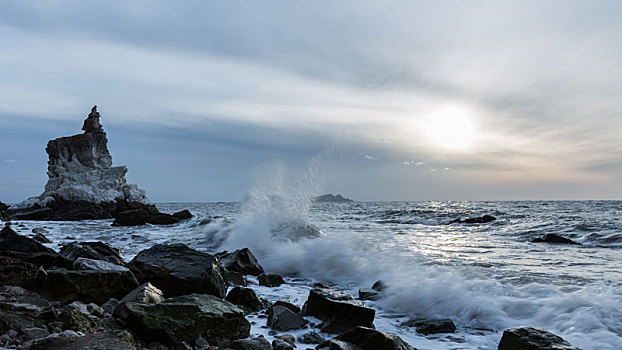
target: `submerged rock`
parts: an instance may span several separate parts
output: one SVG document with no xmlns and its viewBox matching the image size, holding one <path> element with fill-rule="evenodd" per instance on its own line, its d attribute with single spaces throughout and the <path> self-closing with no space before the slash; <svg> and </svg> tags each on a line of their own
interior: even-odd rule
<svg viewBox="0 0 622 350">
<path fill-rule="evenodd" d="M 201 336 L 211 344 L 215 344 L 222 340 L 231 340 L 245 338 L 250 335 L 250 324 L 244 316 L 244 312 L 236 306 L 212 295 L 195 294 L 166 299 L 163 303 L 149 304 L 137 302 L 128 302 L 120 304 L 114 311 L 114 317 L 119 319 L 143 341 L 148 342 L 156 341 L 166 345 L 180 344 L 184 342 L 192 344 L 197 337 Z"/>
<path fill-rule="evenodd" d="M 375 290 L 366 288 L 364 288 L 358 290 L 359 298 L 359 300 L 371 300 L 373 301 L 378 300 L 382 297 L 381 293 Z"/>
<path fill-rule="evenodd" d="M 456 331 L 456 327 L 454 323 L 451 319 L 411 319 L 401 324 L 402 326 L 415 327 L 417 332 L 425 335 L 441 333 L 453 333 Z"/>
<path fill-rule="evenodd" d="M 259 285 L 263 286 L 272 287 L 277 287 L 285 283 L 283 277 L 277 274 L 264 274 L 266 273 L 259 275 L 258 278 Z"/>
<path fill-rule="evenodd" d="M 446 225 L 457 223 L 466 223 L 470 224 L 477 223 L 486 223 L 491 222 L 496 220 L 496 218 L 490 215 L 483 215 L 485 216 L 462 219 L 456 219 L 451 221 Z"/>
<path fill-rule="evenodd" d="M 325 347 L 331 349 L 352 349 L 375 350 L 414 350 L 410 345 L 405 342 L 398 336 L 393 334 L 381 332 L 371 328 L 361 327 L 356 327 L 320 345 L 320 348 Z"/>
<path fill-rule="evenodd" d="M 258 262 L 256 258 L 248 248 L 244 248 L 230 253 L 226 251 L 215 254 L 221 265 L 229 271 L 233 271 L 248 275 L 258 276 L 264 272 L 264 270 Z"/>
<path fill-rule="evenodd" d="M 163 291 L 167 297 L 171 297 L 194 293 L 215 295 L 221 298 L 225 297 L 226 287 L 223 275 L 223 271 L 218 264 L 218 260 L 211 255 L 194 250 L 183 244 L 164 245 L 158 244 L 146 250 L 141 251 L 128 265 L 141 283 L 151 282 L 155 286 Z"/>
<path fill-rule="evenodd" d="M 366 306 L 349 294 L 344 292 L 326 288 L 315 288 L 310 291 L 308 299 L 303 308 L 303 314 L 316 317 L 324 321 L 321 326 L 323 332 L 330 333 L 340 333 L 351 329 L 358 326 L 373 328 L 373 323 L 375 315 L 375 310 Z"/>
<path fill-rule="evenodd" d="M 531 327 L 518 327 L 505 330 L 498 346 L 498 350 L 581 350 L 573 346 L 562 338 L 554 334 L 542 329 Z"/>
<path fill-rule="evenodd" d="M 540 238 L 537 238 L 531 241 L 533 243 L 552 243 L 567 244 L 582 245 L 581 243 L 573 241 L 573 240 L 553 234 L 547 234 Z"/>
</svg>

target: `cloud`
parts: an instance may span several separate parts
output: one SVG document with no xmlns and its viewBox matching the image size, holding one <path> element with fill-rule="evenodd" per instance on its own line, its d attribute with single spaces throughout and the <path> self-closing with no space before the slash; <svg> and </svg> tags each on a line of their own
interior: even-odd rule
<svg viewBox="0 0 622 350">
<path fill-rule="evenodd" d="M 403 164 L 409 166 L 413 166 L 420 167 L 425 165 L 425 163 L 420 161 L 403 161 Z"/>
<path fill-rule="evenodd" d="M 377 158 L 369 155 L 365 155 L 365 157 L 366 159 L 375 161 L 379 159 Z"/>
<path fill-rule="evenodd" d="M 13 159 L 6 159 L 4 162 L 8 164 L 13 164 L 17 163 L 17 161 Z"/>
</svg>

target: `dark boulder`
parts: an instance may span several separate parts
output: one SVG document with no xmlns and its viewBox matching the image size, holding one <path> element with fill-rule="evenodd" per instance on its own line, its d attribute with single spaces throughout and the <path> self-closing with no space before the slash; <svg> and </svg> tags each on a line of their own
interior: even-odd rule
<svg viewBox="0 0 622 350">
<path fill-rule="evenodd" d="M 29 350 L 82 350 L 87 349 L 100 350 L 136 350 L 140 349 L 131 333 L 127 331 L 117 330 L 107 330 L 93 333 L 78 337 L 51 337 L 37 340 L 30 346 Z"/>
<path fill-rule="evenodd" d="M 112 225 L 115 226 L 132 226 L 143 225 L 147 223 L 149 218 L 149 213 L 142 209 L 132 209 L 134 210 L 129 210 L 121 212 L 117 214 L 114 221 Z"/>
<path fill-rule="evenodd" d="M 141 283 L 150 282 L 162 291 L 167 297 L 171 297 L 194 293 L 215 295 L 221 298 L 225 297 L 226 289 L 222 270 L 218 265 L 218 261 L 211 255 L 194 250 L 183 244 L 163 245 L 158 244 L 146 250 L 141 251 L 128 265 Z"/>
<path fill-rule="evenodd" d="M 146 222 L 155 225 L 171 225 L 177 223 L 179 220 L 172 215 L 171 214 L 163 213 L 159 213 L 149 217 Z"/>
<path fill-rule="evenodd" d="M 31 238 L 17 234 L 14 230 L 7 226 L 0 231 L 0 251 L 12 251 L 26 253 L 37 253 L 42 252 L 51 253 L 55 253 L 54 250 L 44 246 L 44 245 Z"/>
<path fill-rule="evenodd" d="M 275 339 L 272 343 L 272 350 L 294 350 L 294 346 L 291 344 L 283 340 L 279 339 Z"/>
<path fill-rule="evenodd" d="M 371 289 L 372 289 L 376 291 L 380 292 L 384 291 L 387 287 L 385 283 L 381 280 L 378 280 L 373 284 Z"/>
<path fill-rule="evenodd" d="M 417 332 L 425 335 L 441 333 L 453 333 L 456 331 L 456 327 L 454 323 L 451 319 L 412 319 L 400 324 L 403 326 L 411 327 L 415 327 Z"/>
<path fill-rule="evenodd" d="M 86 334 L 93 333 L 104 330 L 104 326 L 100 319 L 89 314 L 85 305 L 75 301 L 74 303 L 67 305 L 63 308 L 58 316 L 58 320 L 64 324 L 62 328 L 81 332 Z"/>
<path fill-rule="evenodd" d="M 181 211 L 180 211 L 173 214 L 171 215 L 175 218 L 180 221 L 192 218 L 193 215 L 186 209 Z"/>
<path fill-rule="evenodd" d="M 488 223 L 496 220 L 496 218 L 492 216 L 488 215 L 483 215 L 485 216 L 462 219 L 457 219 L 453 220 L 446 224 L 463 223 L 471 224 L 482 223 Z"/>
<path fill-rule="evenodd" d="M 0 212 L 3 212 L 5 211 L 10 207 L 1 201 L 0 202 Z"/>
<path fill-rule="evenodd" d="M 72 242 L 64 246 L 60 250 L 60 254 L 73 261 L 74 261 L 78 258 L 84 258 L 105 261 L 114 264 L 124 266 L 127 264 L 124 259 L 120 255 L 120 250 L 113 248 L 106 244 L 100 241 L 95 241 L 93 242 Z"/>
<path fill-rule="evenodd" d="M 334 348 L 341 349 L 356 349 L 357 347 L 364 350 L 413 350 L 413 348 L 405 342 L 398 336 L 393 334 L 381 332 L 371 328 L 361 327 L 357 327 L 341 334 L 325 343 L 322 344 L 318 347 L 326 347 L 333 349 L 331 342 L 335 343 L 337 341 Z M 352 344 L 356 347 L 351 347 Z"/>
<path fill-rule="evenodd" d="M 52 243 L 52 241 L 46 237 L 43 233 L 39 232 L 34 232 L 34 231 L 38 229 L 33 229 L 33 232 L 35 234 L 32 238 L 36 241 L 43 244 L 50 243 Z"/>
<path fill-rule="evenodd" d="M 199 335 L 212 345 L 220 341 L 247 338 L 250 334 L 250 323 L 245 319 L 243 311 L 235 305 L 211 295 L 193 294 L 166 299 L 163 303 L 151 304 L 136 302 L 128 302 L 120 304 L 115 310 L 113 316 L 121 321 L 142 340 L 146 342 L 156 341 L 166 345 L 180 344 L 184 342 L 192 344 Z"/>
<path fill-rule="evenodd" d="M 277 274 L 264 274 L 266 273 L 259 275 L 258 278 L 259 285 L 269 287 L 277 287 L 285 283 L 283 277 Z"/>
<path fill-rule="evenodd" d="M 235 340 L 231 344 L 231 349 L 236 350 L 272 350 L 271 343 L 262 336 L 252 338 Z"/>
<path fill-rule="evenodd" d="M 567 244 L 582 245 L 582 244 L 561 236 L 554 234 L 547 234 L 540 238 L 537 238 L 531 241 L 533 243 L 550 243 Z"/>
<path fill-rule="evenodd" d="M 301 312 L 301 308 L 285 300 L 278 300 L 267 309 L 267 317 L 270 318 L 271 316 L 272 309 L 276 306 L 281 306 L 285 307 L 289 309 L 295 313 L 300 314 Z"/>
<path fill-rule="evenodd" d="M 578 350 L 580 349 L 573 346 L 562 338 L 549 332 L 538 328 L 528 327 L 518 327 L 505 330 L 498 346 L 498 350 Z"/>
<path fill-rule="evenodd" d="M 249 310 L 254 311 L 258 311 L 264 308 L 266 303 L 257 295 L 253 289 L 236 286 L 230 290 L 225 299 L 226 300 L 234 304 L 242 307 Z"/>
<path fill-rule="evenodd" d="M 270 307 L 270 311 L 268 314 L 268 326 L 273 329 L 280 331 L 285 331 L 302 328 L 308 324 L 308 321 L 306 320 L 297 313 L 293 311 L 289 308 L 284 306 L 278 305 L 274 305 Z"/>
<path fill-rule="evenodd" d="M 42 298 L 38 295 L 16 286 L 2 286 L 0 289 L 0 335 L 12 330 L 19 331 L 26 327 L 40 327 L 56 320 L 56 314 L 50 302 Z"/>
<path fill-rule="evenodd" d="M 131 271 L 107 271 L 85 270 L 75 271 L 62 269 L 58 269 L 39 273 L 37 277 L 37 291 L 45 298 L 49 300 L 57 300 L 63 303 L 69 303 L 78 300 L 88 303 L 93 302 L 100 305 L 112 298 L 118 299 L 122 298 L 137 287 L 138 283 Z"/>
<path fill-rule="evenodd" d="M 225 274 L 225 278 L 227 282 L 229 285 L 240 286 L 244 286 L 244 287 L 248 285 L 248 282 L 243 274 L 240 273 L 235 271 L 226 271 Z"/>
<path fill-rule="evenodd" d="M 256 258 L 248 248 L 244 248 L 231 253 L 225 251 L 217 254 L 216 255 L 221 265 L 229 271 L 235 271 L 247 275 L 259 276 L 260 274 L 264 273 L 264 269 L 259 264 Z"/>
<path fill-rule="evenodd" d="M 31 253 L 27 253 L 10 251 L 6 251 L 0 253 L 0 254 L 5 256 L 10 257 L 17 259 L 48 269 L 56 267 L 57 268 L 62 268 L 71 269 L 73 264 L 72 261 L 61 255 L 55 252 L 51 253 L 47 252 Z"/>
<path fill-rule="evenodd" d="M 344 292 L 326 288 L 315 288 L 310 291 L 308 299 L 303 308 L 303 314 L 316 317 L 324 321 L 321 326 L 323 332 L 332 333 L 340 333 L 351 329 L 355 327 L 360 326 L 372 328 L 375 315 L 375 310 L 367 307 L 349 294 Z"/>
<path fill-rule="evenodd" d="M 57 221 L 76 221 L 87 220 L 110 219 L 112 218 L 112 214 L 107 210 L 98 204 L 92 203 L 85 201 L 66 201 L 59 199 L 52 204 L 54 211 L 52 220 Z"/>
<path fill-rule="evenodd" d="M 326 341 L 321 335 L 315 332 L 311 331 L 301 335 L 297 337 L 298 342 L 305 344 L 318 344 L 322 343 Z"/>
<path fill-rule="evenodd" d="M 370 300 L 374 301 L 379 299 L 383 296 L 382 295 L 381 293 L 377 291 L 372 289 L 365 288 L 363 289 L 359 289 L 358 292 L 359 296 L 359 300 Z"/>
<path fill-rule="evenodd" d="M 42 208 L 32 208 L 25 210 L 21 210 L 17 212 L 12 212 L 12 217 L 16 220 L 51 220 L 54 215 L 54 209 L 47 207 Z"/>
<path fill-rule="evenodd" d="M 0 256 L 0 285 L 5 286 L 19 286 L 31 290 L 33 290 L 36 284 L 36 280 L 38 272 L 38 268 L 36 265 L 13 258 L 2 256 Z"/>
</svg>

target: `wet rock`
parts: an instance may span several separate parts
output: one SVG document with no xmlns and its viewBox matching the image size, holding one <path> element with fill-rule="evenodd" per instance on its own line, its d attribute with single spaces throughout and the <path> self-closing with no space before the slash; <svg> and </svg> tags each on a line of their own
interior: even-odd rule
<svg viewBox="0 0 622 350">
<path fill-rule="evenodd" d="M 530 327 L 518 327 L 505 330 L 498 346 L 498 350 L 578 350 L 580 349 L 573 346 L 562 338 L 552 333 L 538 328 Z"/>
<path fill-rule="evenodd" d="M 2 286 L 0 289 L 0 334 L 8 332 L 12 330 L 19 331 L 24 328 L 41 327 L 56 320 L 56 314 L 54 309 L 50 303 L 35 293 L 26 290 L 20 287 L 14 286 Z"/>
<path fill-rule="evenodd" d="M 22 335 L 25 340 L 31 340 L 43 338 L 48 336 L 50 332 L 46 329 L 42 327 L 32 327 L 30 328 L 22 328 Z"/>
<path fill-rule="evenodd" d="M 31 208 L 12 213 L 12 217 L 17 220 L 50 220 L 53 218 L 54 212 L 52 208 L 45 207 L 43 208 Z"/>
<path fill-rule="evenodd" d="M 491 222 L 496 220 L 496 218 L 492 216 L 488 215 L 483 215 L 485 216 L 462 219 L 456 219 L 451 221 L 446 225 L 457 223 L 466 223 L 470 224 L 479 223 L 486 223 Z"/>
<path fill-rule="evenodd" d="M 322 343 L 326 341 L 321 335 L 315 332 L 311 331 L 310 331 L 299 336 L 297 340 L 301 343 L 306 344 L 318 344 Z"/>
<path fill-rule="evenodd" d="M 120 250 L 113 248 L 106 244 L 100 241 L 95 241 L 93 242 L 72 242 L 64 246 L 60 250 L 60 254 L 73 261 L 80 257 L 89 259 L 106 261 L 107 262 L 118 265 L 125 266 L 126 264 L 125 260 L 120 255 Z"/>
<path fill-rule="evenodd" d="M 275 350 L 293 350 L 294 348 L 291 344 L 285 341 L 279 339 L 275 339 L 272 343 L 272 349 Z"/>
<path fill-rule="evenodd" d="M 268 326 L 273 329 L 281 331 L 286 331 L 295 329 L 299 329 L 305 326 L 309 322 L 295 312 L 286 307 L 278 305 L 273 305 L 270 309 L 268 316 Z"/>
<path fill-rule="evenodd" d="M 173 214 L 171 215 L 175 218 L 180 221 L 192 218 L 194 216 L 186 209 L 181 211 L 180 211 Z"/>
<path fill-rule="evenodd" d="M 114 312 L 115 308 L 119 305 L 120 301 L 114 298 L 112 298 L 102 305 L 102 309 L 104 310 L 105 314 L 110 314 L 110 315 Z"/>
<path fill-rule="evenodd" d="M 357 346 L 365 350 L 415 350 L 398 336 L 393 334 L 381 332 L 371 328 L 361 327 L 357 327 L 341 334 L 327 342 L 331 350 L 330 342 L 337 340 L 347 343 L 344 346 L 352 345 Z M 326 346 L 325 343 L 320 346 Z"/>
<path fill-rule="evenodd" d="M 547 234 L 540 238 L 537 238 L 531 241 L 533 243 L 552 243 L 565 244 L 582 245 L 581 243 L 573 241 L 573 240 L 553 234 Z"/>
<path fill-rule="evenodd" d="M 31 238 L 17 234 L 14 230 L 7 226 L 5 226 L 0 232 L 0 251 L 11 251 L 25 253 L 46 253 L 55 254 L 54 250 L 47 247 Z"/>
<path fill-rule="evenodd" d="M 13 258 L 39 266 L 45 269 L 56 268 L 64 268 L 71 269 L 73 265 L 71 260 L 68 259 L 59 254 L 55 253 L 39 252 L 41 253 L 26 253 L 9 251 L 7 252 L 1 252 L 0 255 L 2 255 Z"/>
<path fill-rule="evenodd" d="M 220 262 L 221 265 L 229 271 L 235 271 L 247 275 L 258 276 L 264 272 L 263 268 L 259 264 L 255 257 L 248 248 L 244 248 L 231 253 L 227 252 L 216 253 L 216 256 Z"/>
<path fill-rule="evenodd" d="M 242 339 L 236 340 L 231 343 L 231 349 L 236 350 L 272 350 L 272 346 L 271 346 L 270 342 L 263 337 L 259 336 L 254 338 Z"/>
<path fill-rule="evenodd" d="M 148 223 L 156 225 L 171 225 L 177 223 L 179 220 L 172 215 L 170 214 L 163 213 L 159 213 L 149 217 L 147 221 Z"/>
<path fill-rule="evenodd" d="M 122 299 L 119 303 L 128 302 L 156 303 L 164 302 L 165 298 L 163 292 L 148 282 L 143 284 L 131 292 Z"/>
<path fill-rule="evenodd" d="M 130 270 L 123 266 L 118 265 L 101 260 L 96 260 L 84 258 L 77 258 L 73 263 L 73 269 L 78 270 L 83 270 L 106 271 L 112 271 L 125 272 Z"/>
<path fill-rule="evenodd" d="M 38 267 L 33 264 L 27 263 L 17 259 L 8 257 L 0 256 L 0 285 L 19 286 L 31 290 L 33 290 L 36 284 L 36 279 L 38 272 Z"/>
<path fill-rule="evenodd" d="M 258 278 L 259 285 L 263 286 L 272 287 L 277 287 L 285 283 L 283 277 L 277 274 L 264 274 L 266 273 L 259 275 Z"/>
<path fill-rule="evenodd" d="M 265 307 L 265 302 L 260 298 L 257 295 L 253 289 L 236 286 L 230 290 L 225 299 L 226 300 L 236 305 L 241 306 L 246 309 L 253 311 L 259 311 Z"/>
<path fill-rule="evenodd" d="M 267 309 L 267 315 L 269 319 L 271 316 L 272 311 L 275 306 L 281 306 L 285 307 L 289 309 L 293 312 L 299 314 L 301 313 L 301 308 L 285 300 L 278 300 L 272 305 Z"/>
<path fill-rule="evenodd" d="M 367 350 L 348 342 L 343 341 L 338 339 L 331 339 L 320 345 L 320 346 L 316 347 L 316 349 L 321 350 Z"/>
<path fill-rule="evenodd" d="M 381 293 L 372 289 L 364 288 L 365 289 L 360 289 L 358 290 L 359 296 L 359 300 L 370 300 L 374 301 L 379 299 L 383 296 L 382 295 Z"/>
<path fill-rule="evenodd" d="M 321 326 L 323 332 L 332 333 L 340 333 L 351 329 L 357 326 L 372 327 L 375 315 L 375 310 L 367 307 L 350 295 L 344 292 L 326 288 L 315 288 L 310 291 L 308 299 L 303 308 L 303 314 L 316 317 L 324 321 Z"/>
<path fill-rule="evenodd" d="M 114 221 L 112 225 L 115 226 L 134 226 L 143 225 L 147 223 L 150 216 L 146 210 L 142 209 L 135 209 L 133 210 L 129 210 L 121 212 L 117 214 Z"/>
<path fill-rule="evenodd" d="M 104 330 L 104 326 L 99 319 L 89 314 L 86 305 L 76 302 L 68 305 L 63 308 L 58 316 L 59 321 L 63 322 L 63 328 L 72 330 L 86 334 L 93 333 Z"/>
<path fill-rule="evenodd" d="M 248 282 L 243 274 L 233 271 L 226 271 L 225 276 L 226 276 L 226 280 L 230 285 L 247 287 L 248 283 Z"/>
<path fill-rule="evenodd" d="M 5 211 L 10 207 L 1 201 L 0 202 L 0 212 L 3 212 Z"/>
<path fill-rule="evenodd" d="M 150 304 L 135 302 L 128 302 L 120 304 L 115 310 L 114 317 L 120 319 L 123 323 L 143 340 L 147 342 L 156 341 L 166 345 L 178 344 L 184 342 L 192 343 L 199 335 L 211 344 L 215 344 L 219 341 L 237 339 L 248 337 L 250 333 L 250 325 L 244 316 L 244 312 L 236 306 L 212 295 L 198 294 L 192 294 L 167 299 L 162 303 Z"/>
<path fill-rule="evenodd" d="M 43 233 L 36 233 L 33 237 L 34 240 L 40 243 L 45 244 L 47 243 L 48 244 L 53 242 L 47 238 Z M 38 229 L 33 229 L 33 231 L 37 230 Z"/>
<path fill-rule="evenodd" d="M 61 269 L 51 270 L 39 274 L 37 278 L 37 291 L 45 298 L 51 300 L 57 300 L 63 303 L 67 303 L 78 300 L 88 303 L 93 302 L 99 304 L 103 304 L 111 298 L 115 298 L 119 299 L 123 297 L 131 291 L 138 287 L 138 283 L 131 271 L 107 271 L 81 270 L 77 271 Z"/>
<path fill-rule="evenodd" d="M 101 307 L 94 303 L 90 303 L 86 305 L 88 313 L 89 313 L 94 316 L 100 318 L 104 317 L 105 313 L 105 310 Z"/>
<path fill-rule="evenodd" d="M 108 330 L 76 337 L 64 336 L 50 337 L 35 341 L 28 350 L 79 350 L 90 349 L 97 350 L 101 349 L 112 350 L 136 350 L 140 349 L 130 332 L 118 330 Z"/>
<path fill-rule="evenodd" d="M 379 280 L 373 284 L 371 289 L 376 291 L 380 292 L 384 291 L 387 287 L 385 283 L 383 281 Z"/>
<path fill-rule="evenodd" d="M 456 327 L 454 323 L 451 319 L 411 319 L 401 324 L 402 326 L 415 327 L 417 332 L 425 335 L 441 333 L 453 333 L 456 331 Z"/>
<path fill-rule="evenodd" d="M 142 283 L 150 282 L 164 293 L 168 297 L 195 293 L 216 295 L 221 298 L 225 297 L 226 289 L 222 270 L 218 265 L 218 261 L 211 255 L 194 250 L 183 244 L 175 244 L 171 245 L 157 245 L 142 251 L 127 265 Z"/>
</svg>

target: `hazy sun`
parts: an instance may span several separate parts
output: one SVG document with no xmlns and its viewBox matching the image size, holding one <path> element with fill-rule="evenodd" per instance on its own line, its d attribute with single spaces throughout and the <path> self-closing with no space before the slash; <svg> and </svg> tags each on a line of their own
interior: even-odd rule
<svg viewBox="0 0 622 350">
<path fill-rule="evenodd" d="M 448 107 L 429 115 L 425 130 L 427 137 L 435 144 L 440 147 L 457 150 L 466 148 L 472 143 L 474 136 L 474 130 L 471 118 L 464 110 L 456 107 Z"/>
</svg>

